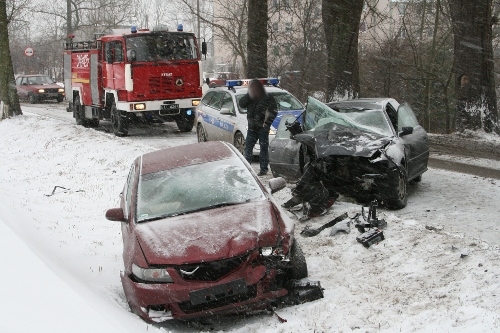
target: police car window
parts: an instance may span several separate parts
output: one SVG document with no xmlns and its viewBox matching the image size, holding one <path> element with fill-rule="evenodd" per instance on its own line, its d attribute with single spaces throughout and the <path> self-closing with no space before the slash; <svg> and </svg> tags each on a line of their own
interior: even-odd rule
<svg viewBox="0 0 500 333">
<path fill-rule="evenodd" d="M 398 131 L 402 131 L 403 126 L 404 127 L 415 127 L 419 126 L 418 121 L 409 105 L 405 104 L 402 104 L 398 109 Z"/>
<path fill-rule="evenodd" d="M 214 96 L 215 92 L 213 91 L 211 91 L 207 93 L 202 99 L 202 103 L 206 105 L 209 105 L 209 103 L 211 99 Z"/>
<path fill-rule="evenodd" d="M 238 94 L 240 95 L 236 95 L 236 100 L 240 113 L 246 113 L 247 111 L 247 110 L 240 107 L 239 105 L 240 99 L 244 96 L 246 95 L 244 94 Z"/>
<path fill-rule="evenodd" d="M 224 95 L 224 93 L 220 92 L 216 92 L 216 93 L 212 99 L 210 100 L 209 105 L 211 107 L 215 109 L 220 109 L 221 101 Z"/>
<path fill-rule="evenodd" d="M 303 110 L 304 106 L 292 95 L 286 92 L 269 92 L 269 94 L 275 98 L 278 105 L 278 110 L 280 111 L 293 110 Z"/>
<path fill-rule="evenodd" d="M 234 105 L 232 97 L 229 93 L 224 93 L 223 100 L 222 98 L 221 110 L 222 108 L 226 108 L 229 109 L 233 114 L 234 112 Z"/>
</svg>

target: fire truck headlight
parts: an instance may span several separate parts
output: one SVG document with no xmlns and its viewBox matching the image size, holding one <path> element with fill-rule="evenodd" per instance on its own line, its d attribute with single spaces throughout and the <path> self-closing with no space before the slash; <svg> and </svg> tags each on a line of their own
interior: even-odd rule
<svg viewBox="0 0 500 333">
<path fill-rule="evenodd" d="M 200 100 L 192 100 L 192 106 L 198 106 L 200 102 Z"/>
<path fill-rule="evenodd" d="M 59 88 L 58 91 L 58 93 L 63 93 L 65 91 L 64 88 Z"/>
<path fill-rule="evenodd" d="M 43 93 L 46 91 L 44 89 L 40 89 L 39 88 L 38 93 Z"/>
<path fill-rule="evenodd" d="M 144 103 L 137 103 L 139 104 L 134 104 L 134 109 L 137 110 L 145 110 L 146 108 L 146 104 Z"/>
</svg>

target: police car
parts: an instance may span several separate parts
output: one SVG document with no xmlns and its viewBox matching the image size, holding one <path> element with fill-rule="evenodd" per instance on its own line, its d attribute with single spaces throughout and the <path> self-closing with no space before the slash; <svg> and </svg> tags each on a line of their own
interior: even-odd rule
<svg viewBox="0 0 500 333">
<path fill-rule="evenodd" d="M 245 146 L 245 142 L 248 126 L 246 110 L 239 107 L 239 100 L 247 93 L 249 80 L 226 80 L 226 87 L 218 87 L 209 89 L 203 97 L 200 104 L 196 107 L 196 115 L 195 124 L 197 131 L 198 142 L 213 141 L 223 141 L 232 143 L 243 155 Z M 271 127 L 270 134 L 270 143 L 274 138 L 278 126 L 284 115 L 288 116 L 293 115 L 297 117 L 304 111 L 304 105 L 296 98 L 287 91 L 278 87 L 279 83 L 279 79 L 275 78 L 258 79 L 264 84 L 266 92 L 274 97 L 278 105 L 278 114 Z M 260 148 L 258 143 L 255 147 L 253 154 L 258 156 Z"/>
</svg>

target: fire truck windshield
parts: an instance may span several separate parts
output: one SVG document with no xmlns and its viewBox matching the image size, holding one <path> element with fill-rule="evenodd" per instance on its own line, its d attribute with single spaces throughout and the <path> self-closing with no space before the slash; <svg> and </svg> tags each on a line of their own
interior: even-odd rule
<svg viewBox="0 0 500 333">
<path fill-rule="evenodd" d="M 181 34 L 177 33 L 173 34 L 166 33 L 162 34 L 140 35 L 128 37 L 126 44 L 128 61 L 146 62 L 168 60 L 189 60 L 198 59 L 198 51 L 193 36 L 189 34 Z"/>
</svg>

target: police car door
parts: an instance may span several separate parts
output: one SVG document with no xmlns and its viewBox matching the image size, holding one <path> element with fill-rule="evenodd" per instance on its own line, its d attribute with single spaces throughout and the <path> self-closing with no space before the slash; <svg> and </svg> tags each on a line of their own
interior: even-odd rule
<svg viewBox="0 0 500 333">
<path fill-rule="evenodd" d="M 235 105 L 233 98 L 229 92 L 225 92 L 222 99 L 220 113 L 218 121 L 219 121 L 219 136 L 218 140 L 225 141 L 233 144 L 234 140 L 234 136 L 235 128 L 237 121 L 237 116 L 236 112 Z"/>
</svg>

